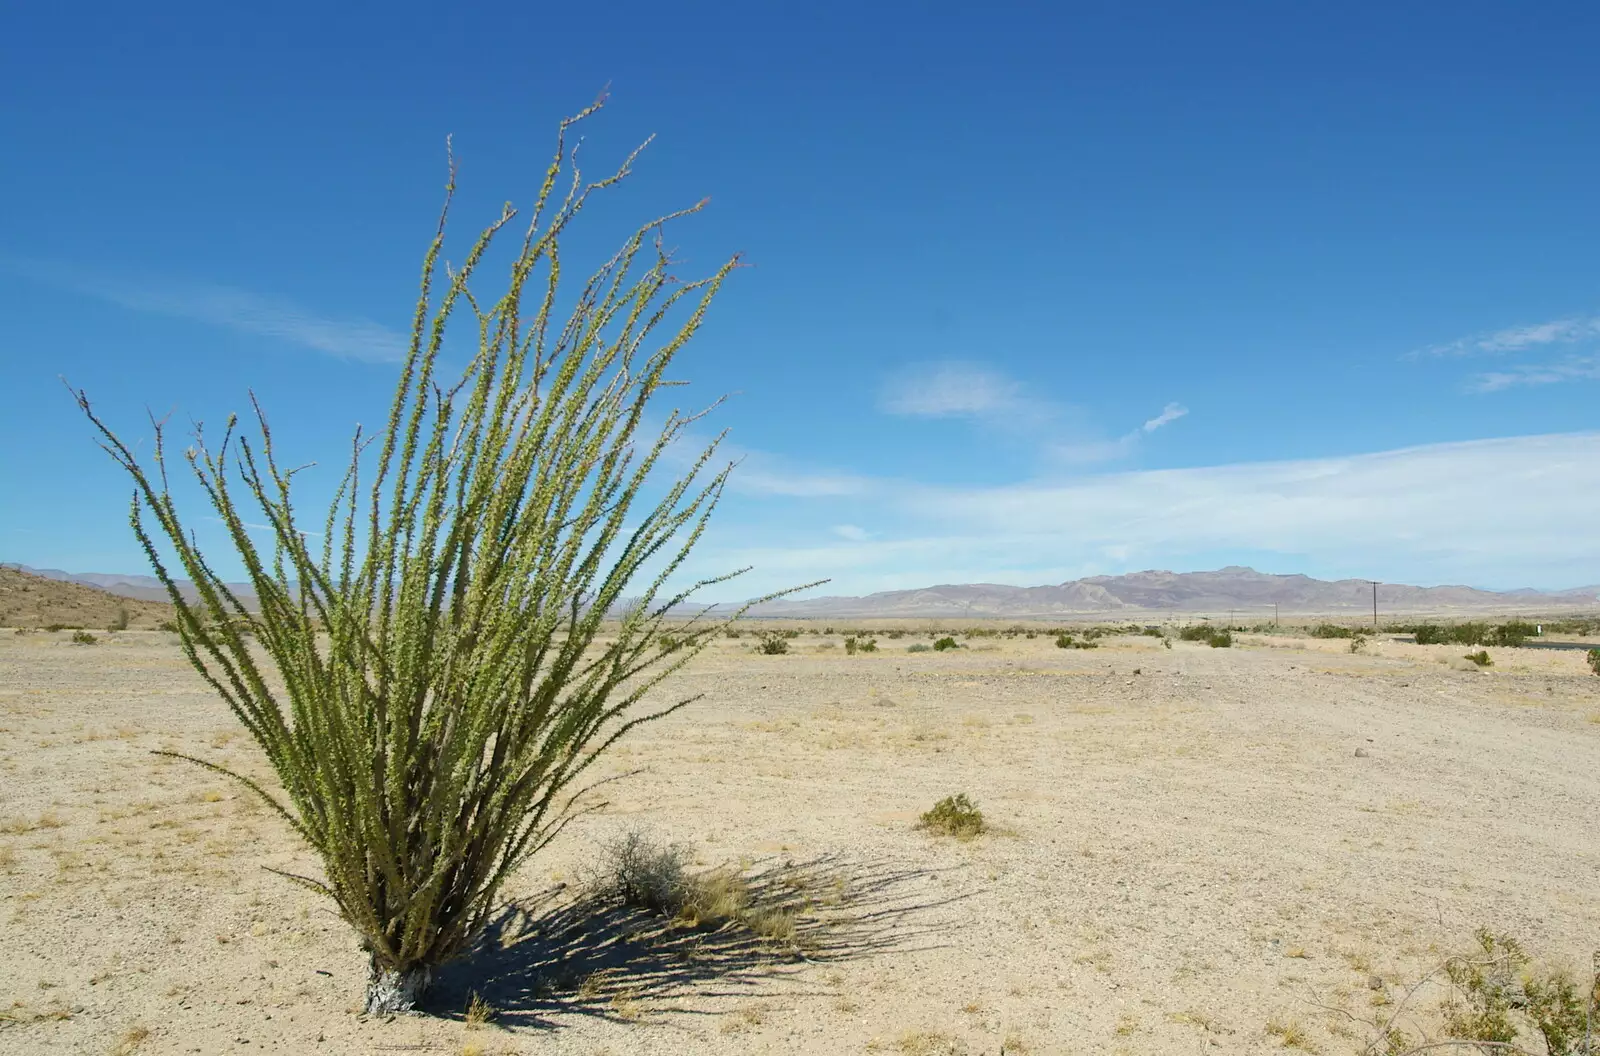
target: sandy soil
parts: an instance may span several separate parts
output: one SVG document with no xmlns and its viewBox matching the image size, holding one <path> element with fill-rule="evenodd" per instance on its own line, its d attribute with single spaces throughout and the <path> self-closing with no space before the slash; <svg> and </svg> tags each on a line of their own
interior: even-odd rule
<svg viewBox="0 0 1600 1056">
<path fill-rule="evenodd" d="M 612 787 L 609 810 L 581 821 L 515 884 L 522 910 L 477 962 L 457 967 L 440 985 L 441 1015 L 370 1022 L 357 1015 L 365 960 L 328 906 L 261 868 L 312 868 L 282 825 L 225 779 L 150 751 L 179 750 L 259 773 L 255 751 L 186 665 L 169 634 L 130 631 L 77 647 L 62 633 L 0 638 L 0 1050 L 8 1053 L 419 1052 L 464 1053 L 1245 1053 L 1281 1050 L 1285 1035 L 1317 1052 L 1355 1052 L 1382 999 L 1489 923 L 1547 956 L 1578 965 L 1599 945 L 1600 685 L 1577 653 L 1493 650 L 1494 669 L 1460 671 L 1440 663 L 1464 650 L 1381 643 L 1354 657 L 1344 643 L 1246 637 L 1233 651 L 1126 638 L 1094 651 L 1056 650 L 1048 638 L 978 641 L 952 654 L 907 654 L 908 637 L 856 658 L 803 636 L 789 657 L 752 656 L 748 638 L 720 643 L 674 686 L 705 698 L 626 744 L 612 769 L 642 771 Z M 690 846 L 701 864 L 747 864 L 762 890 L 822 892 L 802 926 L 804 958 L 730 933 L 687 933 L 585 901 L 575 879 L 601 839 L 640 825 Z M 966 790 L 998 830 L 966 844 L 916 831 L 915 818 L 939 797 Z M 474 990 L 499 1011 L 477 1030 L 460 1015 Z"/>
</svg>

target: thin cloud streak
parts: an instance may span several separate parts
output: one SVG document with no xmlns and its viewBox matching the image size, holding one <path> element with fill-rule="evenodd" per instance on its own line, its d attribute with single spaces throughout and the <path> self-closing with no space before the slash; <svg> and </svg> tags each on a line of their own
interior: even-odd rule
<svg viewBox="0 0 1600 1056">
<path fill-rule="evenodd" d="M 375 322 L 362 319 L 337 319 L 321 316 L 285 300 L 268 297 L 227 286 L 173 279 L 136 280 L 100 275 L 51 263 L 6 259 L 0 263 L 9 272 L 93 297 L 134 311 L 190 320 L 280 340 L 335 357 L 373 363 L 403 362 L 410 342 L 406 335 Z"/>
<path fill-rule="evenodd" d="M 1600 317 L 1565 319 L 1513 327 L 1463 338 L 1440 345 L 1431 346 L 1412 354 L 1442 357 L 1502 354 L 1555 344 L 1569 344 L 1600 337 Z"/>
<path fill-rule="evenodd" d="M 1547 364 L 1520 364 L 1498 371 L 1484 372 L 1468 380 L 1467 387 L 1470 392 L 1488 393 L 1521 386 L 1540 386 L 1578 380 L 1600 380 L 1600 355 L 1570 357 L 1559 362 Z"/>
<path fill-rule="evenodd" d="M 1189 413 L 1188 409 L 1175 402 L 1167 404 L 1159 415 L 1145 422 L 1140 429 L 1145 433 L 1150 433 L 1185 416 Z"/>
<path fill-rule="evenodd" d="M 945 361 L 908 366 L 885 386 L 879 402 L 880 409 L 895 416 L 937 419 L 968 419 L 994 432 L 1038 446 L 1039 451 L 1054 464 L 1087 465 L 1123 459 L 1132 454 L 1142 437 L 1189 414 L 1187 407 L 1170 401 L 1158 415 L 1116 439 L 1094 438 L 1067 406 L 1029 394 L 1025 385 L 991 368 L 965 361 Z"/>
</svg>

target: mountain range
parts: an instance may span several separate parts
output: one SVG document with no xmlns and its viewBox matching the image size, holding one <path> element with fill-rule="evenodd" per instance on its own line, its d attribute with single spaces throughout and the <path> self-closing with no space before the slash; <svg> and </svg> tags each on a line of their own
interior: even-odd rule
<svg viewBox="0 0 1600 1056">
<path fill-rule="evenodd" d="M 1094 576 L 1054 585 L 1023 587 L 995 584 L 943 585 L 870 594 L 864 597 L 830 597 L 772 602 L 755 609 L 752 614 L 764 617 L 932 617 L 1015 618 L 1150 612 L 1269 614 L 1276 608 L 1283 614 L 1329 614 L 1370 612 L 1374 601 L 1369 580 L 1322 581 L 1303 575 L 1273 575 L 1236 565 L 1213 571 L 1179 573 L 1153 570 L 1113 576 Z M 1380 583 L 1377 598 L 1380 613 L 1448 612 L 1454 610 L 1540 610 L 1600 607 L 1600 585 L 1551 592 L 1528 589 L 1500 592 L 1461 586 L 1424 587 Z"/>
<path fill-rule="evenodd" d="M 1128 615 L 1158 612 L 1263 615 L 1276 609 L 1282 614 L 1355 614 L 1372 611 L 1371 581 L 1355 579 L 1324 581 L 1301 575 L 1275 575 L 1231 565 L 1215 571 L 1178 573 L 1153 570 L 1114 576 L 1094 576 L 1054 585 L 1024 587 L 996 584 L 957 584 L 875 593 L 861 597 L 828 597 L 770 602 L 751 611 L 754 616 L 772 618 L 893 618 L 902 617 L 1039 618 L 1122 613 Z M 1379 613 L 1447 613 L 1460 610 L 1517 611 L 1600 608 L 1600 584 L 1560 591 L 1517 590 L 1500 592 L 1461 586 L 1423 587 L 1384 583 L 1378 586 Z M 141 575 L 67 572 L 13 565 L 7 566 L 48 579 L 72 582 L 138 600 L 166 601 L 166 591 L 155 577 Z M 237 584 L 240 593 L 248 598 L 248 584 Z"/>
</svg>

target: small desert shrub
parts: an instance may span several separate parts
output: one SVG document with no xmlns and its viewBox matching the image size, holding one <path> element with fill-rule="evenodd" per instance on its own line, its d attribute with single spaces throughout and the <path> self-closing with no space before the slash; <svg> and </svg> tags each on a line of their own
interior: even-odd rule
<svg viewBox="0 0 1600 1056">
<path fill-rule="evenodd" d="M 1521 647 L 1527 638 L 1537 637 L 1538 629 L 1535 625 L 1520 621 L 1511 621 L 1495 627 L 1491 633 L 1489 644 L 1504 647 Z"/>
<path fill-rule="evenodd" d="M 1416 625 L 1412 630 L 1416 644 L 1451 644 L 1471 646 L 1521 647 L 1527 638 L 1537 636 L 1537 626 L 1520 621 L 1512 621 L 1504 624 L 1493 626 L 1480 622 L 1467 622 L 1450 626 L 1427 624 Z"/>
<path fill-rule="evenodd" d="M 845 639 L 844 646 L 848 655 L 854 655 L 858 652 L 869 653 L 877 651 L 877 644 L 875 639 L 850 637 Z"/>
<path fill-rule="evenodd" d="M 931 647 L 923 643 L 914 643 L 907 648 L 908 653 L 921 653 L 931 651 Z M 1600 652 L 1599 650 L 1594 652 Z"/>
<path fill-rule="evenodd" d="M 1139 633 L 1145 636 L 1160 638 L 1164 638 L 1164 633 L 1159 626 L 1144 626 Z"/>
<path fill-rule="evenodd" d="M 43 629 L 51 633 L 56 633 L 66 629 L 66 625 L 59 623 L 54 623 L 45 625 Z"/>
<path fill-rule="evenodd" d="M 1589 649 L 1586 654 L 1588 665 L 1593 673 L 1600 677 L 1600 648 Z"/>
<path fill-rule="evenodd" d="M 1479 667 L 1488 667 L 1493 665 L 1493 662 L 1486 650 L 1481 650 L 1475 653 L 1466 654 L 1463 658 L 1470 661 Z"/>
<path fill-rule="evenodd" d="M 891 640 L 901 640 L 904 636 L 905 632 L 901 630 L 892 630 L 887 633 L 887 637 Z"/>
<path fill-rule="evenodd" d="M 953 637 L 946 636 L 938 639 L 932 645 L 933 650 L 938 651 L 944 651 L 959 648 L 958 644 Z"/>
<path fill-rule="evenodd" d="M 97 643 L 98 639 L 94 634 L 84 630 L 77 630 L 72 636 L 71 640 L 74 644 L 85 645 L 92 645 Z"/>
<path fill-rule="evenodd" d="M 664 845 L 636 830 L 604 845 L 601 866 L 588 877 L 590 886 L 601 894 L 672 919 L 686 927 L 718 927 L 734 921 L 771 943 L 795 944 L 798 920 L 796 907 L 784 904 L 783 898 L 757 900 L 747 876 L 737 869 L 725 865 L 697 873 L 688 871 L 689 851 L 677 845 Z"/>
<path fill-rule="evenodd" d="M 1074 639 L 1072 635 L 1068 634 L 1061 634 L 1055 640 L 1056 647 L 1065 649 L 1074 647 Z"/>
<path fill-rule="evenodd" d="M 1352 637 L 1355 632 L 1351 628 L 1329 623 L 1323 623 L 1310 629 L 1309 633 L 1311 637 L 1322 639 L 1347 639 Z"/>
<path fill-rule="evenodd" d="M 726 637 L 730 639 L 739 639 L 742 635 L 742 631 L 737 628 L 729 628 L 725 633 Z"/>
<path fill-rule="evenodd" d="M 687 871 L 689 852 L 677 844 L 661 844 L 640 831 L 631 831 L 602 846 L 602 864 L 593 877 L 593 885 L 603 893 L 612 896 L 629 905 L 668 915 L 675 915 L 684 903 L 688 886 Z"/>
<path fill-rule="evenodd" d="M 1182 628 L 1179 632 L 1179 638 L 1186 641 L 1201 642 L 1216 648 L 1229 648 L 1234 644 L 1231 632 L 1225 629 L 1219 629 L 1208 624 L 1199 624 Z"/>
<path fill-rule="evenodd" d="M 169 633 L 178 633 L 179 629 L 176 622 L 169 620 L 162 620 L 158 626 L 161 631 Z"/>
<path fill-rule="evenodd" d="M 756 651 L 763 655 L 785 655 L 789 652 L 788 639 L 780 633 L 768 632 L 763 632 Z"/>
<path fill-rule="evenodd" d="M 1426 624 L 1416 625 L 1412 630 L 1414 640 L 1418 645 L 1446 644 L 1448 640 L 1447 635 L 1447 629 L 1436 625 Z"/>
<path fill-rule="evenodd" d="M 1365 634 L 1357 633 L 1351 637 L 1348 651 L 1352 654 L 1357 654 L 1361 652 L 1363 648 L 1367 643 L 1368 639 Z"/>
<path fill-rule="evenodd" d="M 128 628 L 130 621 L 130 613 L 126 606 L 119 606 L 116 615 L 108 624 L 107 629 L 110 632 L 124 631 Z"/>
<path fill-rule="evenodd" d="M 1600 998 L 1600 976 L 1592 980 L 1587 992 L 1563 971 L 1535 968 L 1531 957 L 1515 939 L 1480 928 L 1476 934 L 1477 950 L 1449 959 L 1443 968 L 1452 990 L 1443 1005 L 1446 1032 L 1453 1038 L 1504 1045 L 1514 1044 L 1521 1032 L 1535 1033 L 1543 1042 L 1548 1056 L 1578 1056 L 1587 1049 L 1584 1038 L 1589 1005 Z"/>
<path fill-rule="evenodd" d="M 982 813 L 964 792 L 939 800 L 934 807 L 920 816 L 918 828 L 964 840 L 973 838 L 985 831 L 985 821 Z"/>
</svg>

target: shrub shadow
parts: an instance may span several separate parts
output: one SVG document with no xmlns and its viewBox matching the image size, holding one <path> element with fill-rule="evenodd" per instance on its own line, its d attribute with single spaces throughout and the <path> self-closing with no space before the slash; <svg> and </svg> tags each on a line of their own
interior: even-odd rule
<svg viewBox="0 0 1600 1056">
<path fill-rule="evenodd" d="M 932 912 L 961 900 L 930 888 L 938 872 L 826 855 L 809 859 L 759 862 L 745 873 L 752 906 L 795 914 L 794 940 L 775 944 L 735 921 L 716 927 L 692 926 L 590 891 L 562 886 L 504 907 L 469 956 L 442 969 L 429 993 L 428 1012 L 459 1019 L 475 993 L 492 1007 L 501 1026 L 556 1028 L 560 1017 L 577 1015 L 626 1022 L 670 1016 L 718 1014 L 717 999 L 756 996 L 810 965 L 857 960 L 886 952 L 932 948 L 944 924 L 928 919 Z"/>
</svg>

